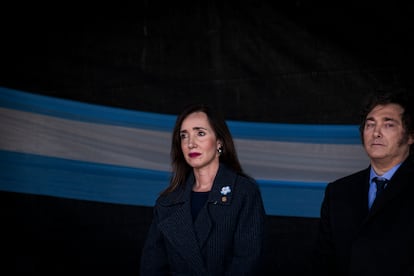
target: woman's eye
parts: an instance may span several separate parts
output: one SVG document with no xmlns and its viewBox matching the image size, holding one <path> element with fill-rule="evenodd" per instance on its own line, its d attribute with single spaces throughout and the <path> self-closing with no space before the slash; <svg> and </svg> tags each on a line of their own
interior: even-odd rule
<svg viewBox="0 0 414 276">
<path fill-rule="evenodd" d="M 188 135 L 184 133 L 181 133 L 180 136 L 181 139 L 183 139 L 187 138 Z"/>
<path fill-rule="evenodd" d="M 205 132 L 201 131 L 199 131 L 198 134 L 200 136 L 205 136 Z"/>
</svg>

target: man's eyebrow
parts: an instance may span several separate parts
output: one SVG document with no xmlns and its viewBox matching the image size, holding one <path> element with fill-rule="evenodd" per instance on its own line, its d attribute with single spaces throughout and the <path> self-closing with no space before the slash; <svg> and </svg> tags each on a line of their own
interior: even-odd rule
<svg viewBox="0 0 414 276">
<path fill-rule="evenodd" d="M 398 122 L 398 119 L 391 117 L 385 117 L 380 119 L 383 121 L 391 121 Z M 377 121 L 373 118 L 375 117 L 367 117 L 365 121 Z"/>
</svg>

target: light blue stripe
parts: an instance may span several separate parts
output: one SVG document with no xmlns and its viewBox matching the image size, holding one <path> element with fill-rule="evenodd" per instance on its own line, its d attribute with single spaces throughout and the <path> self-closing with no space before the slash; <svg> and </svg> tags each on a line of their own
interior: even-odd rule
<svg viewBox="0 0 414 276">
<path fill-rule="evenodd" d="M 245 139 L 269 140 L 276 141 L 327 144 L 359 144 L 361 143 L 358 126 L 354 125 L 328 125 L 306 124 L 258 123 L 252 123 L 229 121 L 228 123 L 234 137 L 242 137 Z"/>
<path fill-rule="evenodd" d="M 52 196 L 73 199 L 122 204 L 146 206 L 153 206 L 158 195 L 168 184 L 170 173 L 166 172 L 99 164 L 27 154 L 5 151 L 0 151 L 0 164 L 3 168 L 0 172 L 0 190 L 4 191 Z M 292 182 L 273 180 L 257 180 L 262 192 L 266 213 L 272 215 L 307 217 L 318 217 L 320 204 L 326 184 L 322 183 Z"/>
<path fill-rule="evenodd" d="M 259 184 L 265 208 L 267 214 L 281 216 L 306 217 L 311 217 L 315 218 L 319 217 L 320 209 L 324 193 L 324 189 L 322 187 L 316 187 L 311 185 L 307 188 L 305 184 L 289 186 L 285 185 L 278 185 L 277 181 L 274 182 L 275 185 L 263 185 L 259 179 Z"/>
<path fill-rule="evenodd" d="M 176 119 L 176 115 L 168 115 L 155 113 L 135 111 L 116 108 L 83 103 L 73 101 L 38 95 L 0 87 L 0 107 L 2 107 L 68 119 L 101 124 L 107 124 L 171 132 Z M 327 144 L 360 144 L 360 139 L 357 125 L 327 125 L 305 124 L 287 124 L 254 122 L 245 122 L 228 120 L 228 124 L 234 138 L 263 140 L 287 142 L 293 142 Z"/>
<path fill-rule="evenodd" d="M 171 132 L 176 116 L 145 112 L 135 111 L 117 108 L 84 103 L 68 100 L 34 94 L 0 87 L 0 107 L 2 107 L 57 117 L 65 119 L 102 124 L 109 124 L 123 126 L 132 127 Z"/>
<path fill-rule="evenodd" d="M 0 174 L 0 190 L 13 192 L 53 196 L 65 198 L 132 205 L 152 206 L 159 192 L 166 187 L 169 178 L 168 173 L 133 168 L 121 167 L 84 162 L 4 151 L 0 151 L 0 163 L 2 167 Z"/>
</svg>

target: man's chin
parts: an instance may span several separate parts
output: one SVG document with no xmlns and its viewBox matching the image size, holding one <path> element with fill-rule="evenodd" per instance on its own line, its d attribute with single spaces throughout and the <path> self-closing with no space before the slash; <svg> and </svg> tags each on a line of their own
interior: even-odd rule
<svg viewBox="0 0 414 276">
<path fill-rule="evenodd" d="M 387 157 L 387 155 L 385 153 L 377 151 L 374 152 L 370 151 L 372 152 L 367 152 L 368 155 L 370 159 L 374 160 L 378 160 L 379 161 L 383 159 L 386 159 Z"/>
</svg>

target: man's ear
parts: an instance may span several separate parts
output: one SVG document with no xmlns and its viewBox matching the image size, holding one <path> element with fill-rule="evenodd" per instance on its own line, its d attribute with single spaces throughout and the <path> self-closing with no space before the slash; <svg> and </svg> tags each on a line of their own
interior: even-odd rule
<svg viewBox="0 0 414 276">
<path fill-rule="evenodd" d="M 408 144 L 411 145 L 414 143 L 414 130 L 413 132 L 409 134 Z"/>
</svg>

